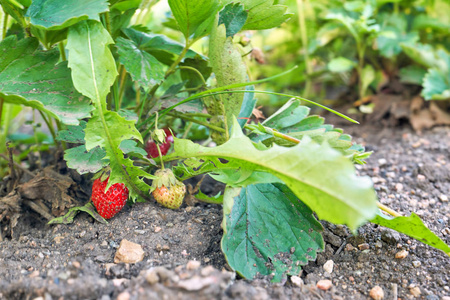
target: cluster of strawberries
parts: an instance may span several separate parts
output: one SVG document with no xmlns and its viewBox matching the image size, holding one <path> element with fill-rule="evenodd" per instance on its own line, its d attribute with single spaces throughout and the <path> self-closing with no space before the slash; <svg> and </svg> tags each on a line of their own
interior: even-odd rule
<svg viewBox="0 0 450 300">
<path fill-rule="evenodd" d="M 126 204 L 129 194 L 128 188 L 122 183 L 113 184 L 106 192 L 105 190 L 108 183 L 109 177 L 101 176 L 94 180 L 91 198 L 99 214 L 106 219 L 110 219 L 120 211 Z M 184 198 L 186 192 L 186 188 L 184 184 L 176 179 L 174 175 L 170 169 L 162 169 L 155 172 L 155 174 L 158 178 L 153 181 L 152 185 L 154 189 L 152 194 L 156 201 L 162 205 L 171 209 L 176 209 L 180 207 Z M 162 156 L 166 155 L 174 141 L 172 133 L 168 128 L 164 128 L 165 138 L 165 142 L 157 144 L 153 139 L 149 139 L 145 146 L 148 158 L 155 158 L 159 156 L 159 150 Z"/>
</svg>

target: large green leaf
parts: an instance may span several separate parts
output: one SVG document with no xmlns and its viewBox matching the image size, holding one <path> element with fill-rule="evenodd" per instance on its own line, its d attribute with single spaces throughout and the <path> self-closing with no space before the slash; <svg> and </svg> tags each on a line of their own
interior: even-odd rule
<svg viewBox="0 0 450 300">
<path fill-rule="evenodd" d="M 417 215 L 413 213 L 407 217 L 395 217 L 395 218 L 382 214 L 380 210 L 379 213 L 370 221 L 373 223 L 396 230 L 435 248 L 441 250 L 450 256 L 450 247 L 446 244 L 437 236 L 430 230 L 426 227 L 422 221 Z"/>
<path fill-rule="evenodd" d="M 268 29 L 279 26 L 284 22 L 288 20 L 294 14 L 286 13 L 287 9 L 287 6 L 278 4 L 274 4 L 275 0 L 241 0 L 240 3 L 243 4 L 245 9 L 248 13 L 248 17 L 246 22 L 242 29 L 243 30 L 257 30 Z M 234 2 L 234 0 L 226 0 L 222 3 L 227 4 Z"/>
<path fill-rule="evenodd" d="M 258 274 L 265 275 L 274 274 L 273 281 L 278 282 L 287 275 L 298 275 L 302 265 L 306 265 L 309 260 L 314 260 L 318 252 L 323 251 L 324 243 L 321 233 L 323 229 L 320 223 L 315 219 L 311 210 L 303 203 L 283 184 L 264 184 L 250 185 L 241 189 L 231 189 L 227 187 L 224 197 L 224 218 L 223 223 L 224 233 L 221 246 L 229 265 L 243 277 L 251 279 Z"/>
<path fill-rule="evenodd" d="M 118 49 L 119 59 L 121 63 L 125 66 L 125 68 L 130 74 L 133 80 L 138 82 L 141 87 L 148 91 L 155 85 L 160 83 L 164 78 L 163 65 L 154 57 L 148 53 L 138 48 L 136 44 L 133 41 L 119 37 L 116 41 L 116 45 Z"/>
<path fill-rule="evenodd" d="M 104 0 L 67 0 L 63 1 L 57 0 L 33 0 L 31 6 L 27 9 L 26 17 L 30 17 L 30 24 L 52 30 L 57 30 L 65 28 L 83 20 L 90 19 L 100 21 L 99 14 L 108 11 L 108 1 Z"/>
<path fill-rule="evenodd" d="M 78 90 L 92 99 L 95 106 L 93 117 L 89 119 L 84 131 L 87 151 L 99 147 L 104 149 L 106 154 L 102 159 L 108 160 L 111 170 L 107 188 L 116 183 L 123 183 L 130 189 L 130 196 L 132 200 L 148 198 L 150 187 L 143 179 L 155 177 L 133 165 L 132 159 L 126 158 L 120 147 L 121 141 L 133 139 L 143 142 L 142 137 L 135 127 L 135 120 L 128 120 L 116 112 L 106 111 L 106 97 L 117 75 L 114 59 L 108 45 L 113 42 L 110 36 L 100 23 L 90 20 L 81 22 L 70 28 L 67 48 L 69 49 L 69 65 L 72 69 L 72 75 L 75 86 Z"/>
<path fill-rule="evenodd" d="M 78 120 L 87 117 L 92 109 L 89 100 L 76 91 L 72 83 L 70 71 L 67 67 L 67 62 L 58 63 L 60 53 L 56 50 L 44 51 L 38 50 L 39 42 L 33 38 L 29 38 L 18 41 L 15 36 L 11 36 L 0 42 L 0 96 L 7 102 L 29 106 L 48 113 L 64 123 L 74 125 L 78 124 Z"/>
<path fill-rule="evenodd" d="M 180 30 L 185 36 L 186 40 L 195 33 L 197 37 L 200 37 L 214 19 L 215 15 L 219 8 L 219 1 L 215 0 L 198 0 L 194 1 L 190 0 L 169 0 L 169 5 L 174 16 L 178 24 Z"/>
<path fill-rule="evenodd" d="M 308 137 L 304 137 L 300 143 L 293 147 L 283 147 L 275 145 L 267 150 L 258 150 L 247 136 L 243 134 L 237 121 L 235 120 L 231 137 L 225 144 L 214 148 L 203 147 L 188 140 L 175 139 L 174 153 L 166 157 L 166 160 L 186 158 L 196 158 L 208 163 L 214 163 L 217 169 L 223 168 L 233 168 L 243 170 L 259 171 L 273 174 L 283 181 L 295 194 L 300 199 L 314 211 L 322 219 L 338 224 L 347 224 L 350 228 L 355 229 L 360 225 L 373 218 L 376 213 L 376 196 L 369 177 L 356 177 L 354 166 L 350 160 L 337 151 L 329 147 L 326 143 L 321 145 L 314 142 Z"/>
<path fill-rule="evenodd" d="M 423 89 L 421 95 L 427 100 L 445 100 L 450 99 L 450 73 L 445 76 L 441 71 L 434 69 L 429 69 L 423 79 Z"/>
<path fill-rule="evenodd" d="M 117 75 L 117 72 L 114 58 L 109 48 L 109 44 L 115 43 L 114 42 L 105 28 L 97 21 L 88 20 L 80 22 L 70 28 L 68 36 L 67 47 L 69 50 L 69 62 L 68 66 L 72 69 L 72 77 L 74 85 L 79 92 L 93 100 L 96 106 L 106 107 L 106 97 L 110 90 L 111 85 L 113 84 Z"/>
</svg>

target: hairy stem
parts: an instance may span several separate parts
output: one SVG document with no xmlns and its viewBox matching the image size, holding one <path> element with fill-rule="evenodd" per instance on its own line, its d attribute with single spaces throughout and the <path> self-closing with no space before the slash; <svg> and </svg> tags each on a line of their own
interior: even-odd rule
<svg viewBox="0 0 450 300">
<path fill-rule="evenodd" d="M 213 125 L 208 122 L 200 120 L 190 117 L 178 112 L 174 111 L 167 114 L 170 116 L 180 118 L 185 120 L 188 121 L 202 125 L 211 129 L 217 131 L 224 133 L 225 133 L 225 129 Z"/>
</svg>

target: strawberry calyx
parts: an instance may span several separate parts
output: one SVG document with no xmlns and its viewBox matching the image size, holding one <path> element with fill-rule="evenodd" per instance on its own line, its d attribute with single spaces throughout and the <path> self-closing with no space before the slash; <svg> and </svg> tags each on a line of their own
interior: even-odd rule
<svg viewBox="0 0 450 300">
<path fill-rule="evenodd" d="M 153 180 L 152 185 L 153 189 L 159 188 L 164 186 L 165 187 L 169 189 L 174 186 L 178 186 L 185 185 L 177 179 L 173 173 L 171 169 L 160 169 L 156 171 L 154 175 L 158 177 L 158 178 Z"/>
</svg>

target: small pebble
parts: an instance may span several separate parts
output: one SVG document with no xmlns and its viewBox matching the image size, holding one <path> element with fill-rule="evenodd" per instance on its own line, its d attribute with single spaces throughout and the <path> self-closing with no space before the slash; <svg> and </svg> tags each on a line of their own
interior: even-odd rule
<svg viewBox="0 0 450 300">
<path fill-rule="evenodd" d="M 186 268 L 188 270 L 195 270 L 199 268 L 201 264 L 201 262 L 199 261 L 191 260 L 187 263 Z"/>
<path fill-rule="evenodd" d="M 387 164 L 387 160 L 383 158 L 379 159 L 378 158 L 378 163 L 380 167 L 385 166 Z"/>
<path fill-rule="evenodd" d="M 399 183 L 398 183 L 395 185 L 396 191 L 401 192 L 403 189 L 403 184 Z"/>
<path fill-rule="evenodd" d="M 123 292 L 121 293 L 117 296 L 117 300 L 128 300 L 132 297 L 131 296 L 128 292 Z"/>
<path fill-rule="evenodd" d="M 426 177 L 424 175 L 420 174 L 417 175 L 417 180 L 420 181 L 425 181 Z"/>
<path fill-rule="evenodd" d="M 374 286 L 370 291 L 370 297 L 375 300 L 380 300 L 384 298 L 384 293 L 383 289 L 379 286 Z"/>
<path fill-rule="evenodd" d="M 303 281 L 300 277 L 296 276 L 292 276 L 290 279 L 293 285 L 298 287 L 302 287 L 303 285 Z"/>
<path fill-rule="evenodd" d="M 414 287 L 410 289 L 410 294 L 414 296 L 415 297 L 419 297 L 421 294 L 420 288 L 418 287 Z"/>
<path fill-rule="evenodd" d="M 325 291 L 331 288 L 332 286 L 332 281 L 330 280 L 319 280 L 317 283 L 317 288 L 318 288 Z"/>
<path fill-rule="evenodd" d="M 449 200 L 447 195 L 441 194 L 443 195 L 440 195 L 439 199 L 443 202 L 448 202 Z"/>
<path fill-rule="evenodd" d="M 162 228 L 157 226 L 156 228 L 155 226 L 154 232 L 156 233 L 161 231 L 162 229 Z"/>
<path fill-rule="evenodd" d="M 366 250 L 370 248 L 369 244 L 365 243 L 361 244 L 358 245 L 359 250 L 364 251 L 362 250 Z"/>
<path fill-rule="evenodd" d="M 416 268 L 421 266 L 421 262 L 419 261 L 413 261 L 412 264 L 415 268 L 416 266 Z"/>
<path fill-rule="evenodd" d="M 323 269 L 330 274 L 333 272 L 333 268 L 334 264 L 333 260 L 329 260 L 323 265 Z"/>
<path fill-rule="evenodd" d="M 160 278 L 156 272 L 152 270 L 151 270 L 149 271 L 148 271 L 145 277 L 146 281 L 151 285 L 158 283 Z"/>
<path fill-rule="evenodd" d="M 395 254 L 395 258 L 398 259 L 403 259 L 407 257 L 408 256 L 408 252 L 406 250 L 402 250 L 400 251 Z"/>
<path fill-rule="evenodd" d="M 347 245 L 346 243 L 345 250 L 346 251 L 350 251 L 354 250 L 353 244 L 352 246 L 349 242 Z"/>
</svg>

